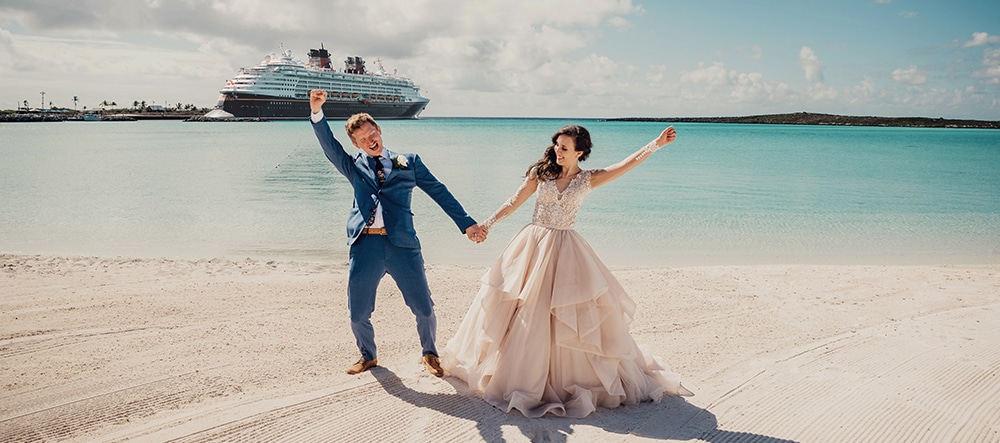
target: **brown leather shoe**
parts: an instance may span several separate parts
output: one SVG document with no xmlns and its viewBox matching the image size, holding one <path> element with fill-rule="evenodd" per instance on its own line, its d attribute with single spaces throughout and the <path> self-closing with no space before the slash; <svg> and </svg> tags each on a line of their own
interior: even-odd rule
<svg viewBox="0 0 1000 443">
<path fill-rule="evenodd" d="M 433 354 L 425 354 L 422 360 L 425 366 L 430 373 L 437 377 L 441 377 L 445 374 L 441 366 L 439 357 Z"/>
<path fill-rule="evenodd" d="M 368 370 L 373 367 L 377 366 L 378 361 L 377 358 L 371 360 L 366 360 L 363 356 L 357 362 L 346 370 L 346 374 L 354 375 Z"/>
</svg>

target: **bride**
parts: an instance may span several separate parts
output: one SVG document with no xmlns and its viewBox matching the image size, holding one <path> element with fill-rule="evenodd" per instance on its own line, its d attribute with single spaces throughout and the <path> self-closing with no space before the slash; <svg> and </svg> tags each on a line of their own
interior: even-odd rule
<svg viewBox="0 0 1000 443">
<path fill-rule="evenodd" d="M 613 408 L 623 404 L 660 400 L 663 394 L 694 395 L 680 384 L 679 376 L 656 358 L 641 350 L 628 331 L 636 305 L 585 240 L 573 229 L 577 212 L 591 190 L 620 177 L 677 137 L 673 127 L 666 128 L 656 139 L 618 163 L 603 169 L 581 170 L 579 163 L 587 158 L 593 148 L 588 130 L 579 126 L 566 126 L 555 133 L 543 157 L 530 167 L 520 188 L 482 226 L 487 230 L 511 214 L 537 191 L 533 220 L 513 237 L 496 261 L 482 278 L 482 286 L 459 328 L 442 353 L 441 363 L 447 373 L 462 379 L 489 403 L 508 412 L 515 408 L 528 417 L 540 417 L 548 413 L 559 416 L 586 417 L 598 407 Z"/>
</svg>

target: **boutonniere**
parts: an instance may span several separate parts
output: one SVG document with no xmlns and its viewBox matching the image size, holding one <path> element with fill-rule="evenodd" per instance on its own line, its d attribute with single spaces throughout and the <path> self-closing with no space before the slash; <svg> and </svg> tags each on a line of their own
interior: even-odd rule
<svg viewBox="0 0 1000 443">
<path fill-rule="evenodd" d="M 406 169 L 408 166 L 408 162 L 407 158 L 403 155 L 397 155 L 392 158 L 392 163 L 395 168 L 402 169 Z"/>
</svg>

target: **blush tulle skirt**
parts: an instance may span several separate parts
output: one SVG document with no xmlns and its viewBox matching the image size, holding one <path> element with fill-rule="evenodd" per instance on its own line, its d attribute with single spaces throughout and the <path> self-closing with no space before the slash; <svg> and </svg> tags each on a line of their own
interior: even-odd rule
<svg viewBox="0 0 1000 443">
<path fill-rule="evenodd" d="M 680 384 L 679 375 L 637 345 L 628 331 L 636 305 L 585 240 L 574 230 L 528 225 L 515 235 L 494 264 L 482 278 L 482 286 L 459 328 L 442 353 L 442 365 L 448 374 L 465 380 L 469 387 L 493 405 L 507 412 L 516 409 L 528 417 L 540 417 L 548 413 L 569 417 L 585 417 L 600 407 L 612 408 L 644 401 L 659 401 L 663 395 L 693 395 Z"/>
</svg>

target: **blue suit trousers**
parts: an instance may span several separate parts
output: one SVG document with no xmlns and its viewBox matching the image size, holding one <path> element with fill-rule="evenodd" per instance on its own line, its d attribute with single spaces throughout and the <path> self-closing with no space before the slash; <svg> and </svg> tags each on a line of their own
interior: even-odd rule
<svg viewBox="0 0 1000 443">
<path fill-rule="evenodd" d="M 375 301 L 378 284 L 387 273 L 391 276 L 401 292 L 405 302 L 415 316 L 417 329 L 423 354 L 438 354 L 435 345 L 437 320 L 433 308 L 433 303 L 424 270 L 424 263 L 420 248 L 403 248 L 392 245 L 385 235 L 362 235 L 350 247 L 350 259 L 348 293 L 348 303 L 351 325 L 359 349 L 365 359 L 370 360 L 377 358 L 374 330 L 370 318 L 375 309 Z"/>
</svg>

